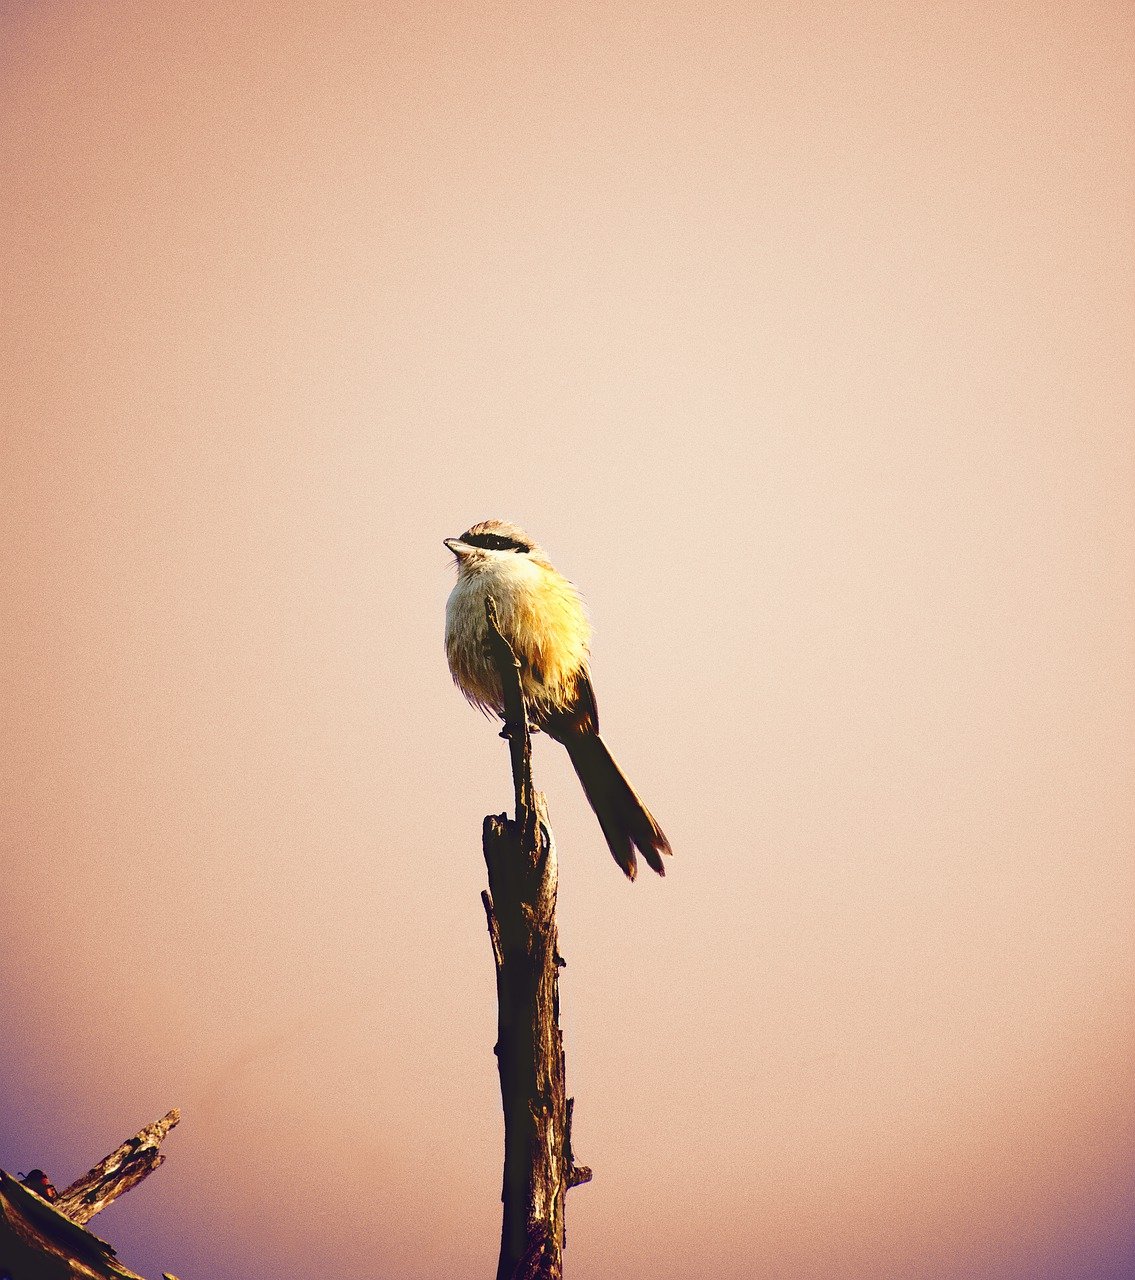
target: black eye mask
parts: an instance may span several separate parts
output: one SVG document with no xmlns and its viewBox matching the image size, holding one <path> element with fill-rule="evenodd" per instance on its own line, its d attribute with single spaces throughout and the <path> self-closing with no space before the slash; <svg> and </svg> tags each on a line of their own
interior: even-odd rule
<svg viewBox="0 0 1135 1280">
<path fill-rule="evenodd" d="M 461 541 L 483 549 L 503 551 L 527 552 L 531 550 L 530 545 L 514 538 L 499 534 L 486 532 L 478 533 L 470 533 L 462 534 Z"/>
</svg>

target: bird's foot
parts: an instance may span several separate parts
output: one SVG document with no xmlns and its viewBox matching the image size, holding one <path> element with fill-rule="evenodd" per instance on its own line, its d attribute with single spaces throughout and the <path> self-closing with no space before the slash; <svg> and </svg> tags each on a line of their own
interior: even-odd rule
<svg viewBox="0 0 1135 1280">
<path fill-rule="evenodd" d="M 517 726 L 506 722 L 502 727 L 499 736 L 504 739 L 509 740 L 513 737 L 513 733 Z M 527 726 L 527 731 L 530 736 L 540 733 L 539 726 L 530 722 Z"/>
</svg>

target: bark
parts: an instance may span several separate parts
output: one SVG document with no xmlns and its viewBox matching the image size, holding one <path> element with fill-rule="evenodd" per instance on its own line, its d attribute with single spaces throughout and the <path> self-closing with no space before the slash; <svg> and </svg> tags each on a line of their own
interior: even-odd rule
<svg viewBox="0 0 1135 1280">
<path fill-rule="evenodd" d="M 83 1225 L 120 1195 L 139 1183 L 165 1160 L 159 1148 L 170 1129 L 179 1122 L 180 1114 L 176 1107 L 159 1120 L 144 1128 L 62 1192 L 53 1203 L 55 1208 L 77 1224 Z"/>
<path fill-rule="evenodd" d="M 483 825 L 483 847 L 490 889 L 482 894 L 495 963 L 498 1000 L 497 1054 L 505 1128 L 502 1231 L 497 1280 L 561 1280 L 564 1239 L 564 1196 L 568 1188 L 590 1180 L 591 1170 L 574 1165 L 570 1132 L 572 1101 L 566 1097 L 564 1052 L 559 1022 L 558 973 L 564 962 L 558 952 L 555 913 L 558 882 L 558 862 L 542 796 L 532 790 L 531 747 L 518 662 L 498 629 L 491 600 L 485 601 L 491 647 L 502 679 L 506 723 L 502 735 L 509 738 L 517 809 L 515 821 L 504 815 L 488 815 Z"/>
</svg>

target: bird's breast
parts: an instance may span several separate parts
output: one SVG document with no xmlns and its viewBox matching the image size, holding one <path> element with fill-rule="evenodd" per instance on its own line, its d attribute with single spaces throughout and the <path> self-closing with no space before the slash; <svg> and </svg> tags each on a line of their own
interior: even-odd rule
<svg viewBox="0 0 1135 1280">
<path fill-rule="evenodd" d="M 544 710 L 560 709 L 574 703 L 578 674 L 587 670 L 589 627 L 583 604 L 573 585 L 558 573 L 525 557 L 513 556 L 503 562 L 495 561 L 479 571 L 461 573 L 448 601 L 446 613 L 446 651 L 453 678 L 471 702 L 499 714 L 504 711 L 499 675 L 487 649 L 486 596 L 494 599 L 500 630 L 521 663 L 525 694 L 537 717 Z"/>
</svg>

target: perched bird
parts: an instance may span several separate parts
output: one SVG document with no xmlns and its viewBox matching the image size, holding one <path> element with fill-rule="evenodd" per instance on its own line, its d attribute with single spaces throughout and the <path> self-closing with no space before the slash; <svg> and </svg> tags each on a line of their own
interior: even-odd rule
<svg viewBox="0 0 1135 1280">
<path fill-rule="evenodd" d="M 485 601 L 491 595 L 496 607 L 499 628 L 519 660 L 525 697 L 531 722 L 565 747 L 617 864 L 632 881 L 637 873 L 636 847 L 653 870 L 664 875 L 662 855 L 672 852 L 666 836 L 620 770 L 599 735 L 598 715 L 588 667 L 590 628 L 578 589 L 552 566 L 544 552 L 519 528 L 504 521 L 486 520 L 443 544 L 455 555 L 458 578 L 447 602 L 445 642 L 449 666 L 455 682 L 471 703 L 504 719 L 501 679 L 489 651 Z"/>
</svg>

